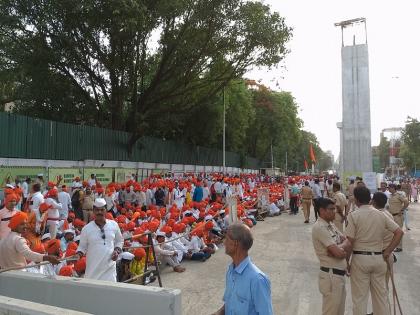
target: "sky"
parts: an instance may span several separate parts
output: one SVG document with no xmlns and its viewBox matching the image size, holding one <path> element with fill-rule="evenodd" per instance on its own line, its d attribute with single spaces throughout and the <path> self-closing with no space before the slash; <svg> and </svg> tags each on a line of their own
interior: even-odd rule
<svg viewBox="0 0 420 315">
<path fill-rule="evenodd" d="M 269 5 L 284 18 L 287 25 L 293 28 L 293 37 L 287 46 L 291 51 L 278 67 L 271 69 L 254 69 L 247 73 L 248 78 L 258 80 L 276 90 L 292 92 L 299 107 L 299 115 L 304 123 L 304 129 L 313 132 L 317 137 L 323 151 L 331 150 L 337 160 L 340 149 L 339 134 L 336 123 L 342 120 L 341 83 L 341 29 L 333 24 L 337 22 L 362 17 L 366 18 L 369 55 L 371 125 L 372 145 L 378 145 L 382 128 L 403 127 L 408 115 L 420 119 L 420 48 L 418 16 L 420 4 L 412 0 L 391 1 L 387 0 L 350 0 L 265 0 L 264 3 Z M 346 35 L 352 37 L 352 30 L 346 30 Z M 360 39 L 360 30 L 355 29 L 356 36 Z M 349 40 L 344 44 L 352 44 Z"/>
</svg>

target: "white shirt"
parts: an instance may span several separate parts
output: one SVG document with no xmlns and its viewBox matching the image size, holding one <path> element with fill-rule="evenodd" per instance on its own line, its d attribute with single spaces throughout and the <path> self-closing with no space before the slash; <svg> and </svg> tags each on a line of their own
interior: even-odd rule
<svg viewBox="0 0 420 315">
<path fill-rule="evenodd" d="M 42 192 L 37 192 L 32 195 L 31 200 L 30 206 L 29 206 L 31 210 L 39 209 L 40 204 L 44 202 L 44 196 L 40 193 Z"/>
<path fill-rule="evenodd" d="M 174 203 L 177 205 L 178 209 L 182 209 L 182 208 L 184 204 L 184 196 L 180 190 L 178 189 L 180 188 L 175 188 L 174 191 Z"/>
<path fill-rule="evenodd" d="M 106 202 L 106 207 L 107 211 L 110 211 L 114 206 L 114 211 L 116 214 L 115 202 L 116 198 L 116 194 L 114 193 L 112 193 L 109 197 L 108 193 L 104 198 Z"/>
<path fill-rule="evenodd" d="M 77 251 L 79 251 L 86 254 L 86 267 L 85 278 L 99 280 L 116 282 L 116 262 L 111 259 L 112 253 L 116 247 L 122 249 L 123 243 L 123 239 L 118 224 L 114 221 L 110 220 L 106 220 L 106 223 L 103 228 L 105 235 L 105 241 L 102 237 L 103 233 L 94 220 L 87 224 L 82 230 L 80 237 L 80 243 Z"/>
<path fill-rule="evenodd" d="M 193 235 L 191 238 L 189 249 L 190 249 L 192 253 L 196 253 L 200 252 L 201 248 L 203 247 L 203 243 L 202 238 L 197 236 L 198 235 Z"/>
<path fill-rule="evenodd" d="M 91 186 L 91 187 L 96 185 L 96 179 L 94 179 L 90 178 L 88 181 L 88 185 Z"/>
<path fill-rule="evenodd" d="M 207 199 L 209 197 L 210 193 L 209 188 L 207 187 L 203 187 L 203 200 Z"/>
<path fill-rule="evenodd" d="M 45 201 L 47 204 L 52 205 L 52 208 L 48 209 L 48 214 L 47 219 L 58 219 L 60 215 L 59 214 L 59 210 L 63 209 L 61 204 L 56 202 L 55 200 L 51 198 L 47 198 Z M 57 222 L 58 224 L 58 221 Z"/>
<path fill-rule="evenodd" d="M 69 209 L 71 208 L 71 198 L 68 192 L 64 191 L 62 191 L 58 193 L 58 200 L 60 204 L 61 202 L 62 208 L 60 212 L 60 217 L 65 219 L 66 217 L 67 219 Z"/>
<path fill-rule="evenodd" d="M 222 193 L 222 183 L 218 181 L 217 180 L 214 184 L 214 188 L 215 192 L 219 194 Z"/>
<path fill-rule="evenodd" d="M 23 196 L 25 198 L 27 198 L 29 195 L 29 186 L 27 182 L 25 180 L 22 184 Z"/>
</svg>

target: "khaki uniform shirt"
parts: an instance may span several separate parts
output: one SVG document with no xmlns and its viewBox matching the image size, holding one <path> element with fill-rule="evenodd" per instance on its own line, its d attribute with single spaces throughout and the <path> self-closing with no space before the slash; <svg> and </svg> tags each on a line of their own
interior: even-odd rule
<svg viewBox="0 0 420 315">
<path fill-rule="evenodd" d="M 388 201 L 389 208 L 389 212 L 393 215 L 400 214 L 405 201 L 405 199 L 403 195 L 397 192 L 396 192 L 392 194 L 391 194 Z"/>
<path fill-rule="evenodd" d="M 314 225 L 312 231 L 312 239 L 315 252 L 320 262 L 320 266 L 330 268 L 334 268 L 342 270 L 345 270 L 347 266 L 346 259 L 344 258 L 339 258 L 328 256 L 328 252 L 327 248 L 332 245 L 339 245 L 341 242 L 341 236 L 343 236 L 337 229 L 334 225 L 327 222 L 323 219 L 319 218 Z"/>
<path fill-rule="evenodd" d="M 301 193 L 302 199 L 308 200 L 306 199 L 313 199 L 313 194 L 312 190 L 309 186 L 305 186 L 301 189 Z"/>
<path fill-rule="evenodd" d="M 402 184 L 401 185 L 401 190 L 405 192 L 407 196 L 410 194 L 411 190 L 411 185 L 408 183 L 404 183 Z"/>
<path fill-rule="evenodd" d="M 93 210 L 93 206 L 95 199 L 94 195 L 93 194 L 87 195 L 88 194 L 84 195 L 82 203 L 82 209 L 85 210 Z"/>
<path fill-rule="evenodd" d="M 347 189 L 348 193 L 348 195 L 349 197 L 354 196 L 354 190 L 355 186 L 354 184 L 350 184 Z"/>
<path fill-rule="evenodd" d="M 384 247 L 384 238 L 387 231 L 394 232 L 400 227 L 397 224 L 382 212 L 369 205 L 361 205 L 357 211 L 351 212 L 348 216 L 348 224 L 345 231 L 346 236 L 354 239 L 353 248 L 354 251 L 370 251 L 381 252 Z"/>
<path fill-rule="evenodd" d="M 340 207 L 344 216 L 345 213 L 345 208 L 347 204 L 347 200 L 345 195 L 339 191 L 337 192 L 335 192 L 332 198 L 335 202 L 335 205 Z M 341 220 L 342 218 L 337 209 L 336 216 L 335 220 Z"/>
<path fill-rule="evenodd" d="M 392 232 L 386 230 L 383 243 L 383 249 L 386 249 L 388 247 L 392 240 L 394 235 Z M 378 210 L 384 213 L 384 214 L 392 220 L 394 220 L 392 215 L 388 210 L 384 209 L 382 209 Z"/>
</svg>

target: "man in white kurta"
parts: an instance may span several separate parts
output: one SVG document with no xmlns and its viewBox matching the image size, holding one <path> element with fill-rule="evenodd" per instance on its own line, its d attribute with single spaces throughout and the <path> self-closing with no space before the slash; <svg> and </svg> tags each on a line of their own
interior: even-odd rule
<svg viewBox="0 0 420 315">
<path fill-rule="evenodd" d="M 114 221 L 105 219 L 106 207 L 106 201 L 101 198 L 97 198 L 94 204 L 94 208 L 95 220 L 87 224 L 82 230 L 80 237 L 80 243 L 77 251 L 79 255 L 83 254 L 86 255 L 86 267 L 85 278 L 106 281 L 116 282 L 116 260 L 121 252 L 123 244 L 123 239 L 118 224 Z"/>
</svg>

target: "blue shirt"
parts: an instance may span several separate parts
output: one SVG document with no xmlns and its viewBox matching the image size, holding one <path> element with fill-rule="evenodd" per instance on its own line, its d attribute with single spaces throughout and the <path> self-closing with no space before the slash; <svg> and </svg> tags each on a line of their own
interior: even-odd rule
<svg viewBox="0 0 420 315">
<path fill-rule="evenodd" d="M 247 257 L 235 268 L 233 264 L 230 265 L 226 274 L 226 288 L 223 298 L 225 305 L 225 315 L 252 315 L 256 314 L 265 315 L 273 315 L 271 296 L 271 285 L 267 276 L 251 262 L 251 258 Z"/>
<path fill-rule="evenodd" d="M 193 197 L 193 201 L 197 202 L 201 202 L 203 198 L 203 188 L 201 186 L 197 186 L 194 191 Z"/>
</svg>

